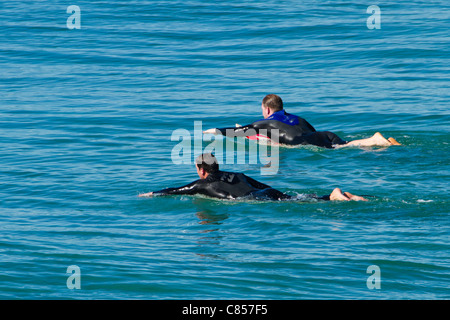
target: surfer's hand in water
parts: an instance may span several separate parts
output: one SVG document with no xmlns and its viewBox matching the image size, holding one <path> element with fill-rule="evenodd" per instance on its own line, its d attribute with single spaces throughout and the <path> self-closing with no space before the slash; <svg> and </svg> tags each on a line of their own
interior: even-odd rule
<svg viewBox="0 0 450 320">
<path fill-rule="evenodd" d="M 151 197 L 153 194 L 153 192 L 151 192 L 147 193 L 139 194 L 138 197 Z"/>
</svg>

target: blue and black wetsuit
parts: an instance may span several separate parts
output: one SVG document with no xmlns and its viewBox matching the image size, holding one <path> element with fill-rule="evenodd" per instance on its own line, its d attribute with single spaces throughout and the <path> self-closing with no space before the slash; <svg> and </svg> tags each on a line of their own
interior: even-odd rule
<svg viewBox="0 0 450 320">
<path fill-rule="evenodd" d="M 276 131 L 272 131 L 272 129 L 278 129 L 278 141 L 280 144 L 291 145 L 315 145 L 320 147 L 331 148 L 335 145 L 347 144 L 347 141 L 345 141 L 335 134 L 329 131 L 316 131 L 314 127 L 303 118 L 288 113 L 283 110 L 281 110 L 274 113 L 266 119 L 263 119 L 242 127 L 221 128 L 217 129 L 222 135 L 235 137 L 238 136 L 250 136 L 258 134 L 266 134 L 270 139 L 275 138 Z"/>
<path fill-rule="evenodd" d="M 241 173 L 219 171 L 215 172 L 211 173 L 204 179 L 197 180 L 187 185 L 177 188 L 169 188 L 154 192 L 152 193 L 155 195 L 192 195 L 199 194 L 211 197 L 223 199 L 235 199 L 240 198 L 260 200 L 282 200 L 295 199 L 289 195 L 286 194 L 267 185 L 257 181 Z M 310 195 L 309 198 L 316 199 L 329 200 L 328 196 L 322 197 L 318 197 L 314 195 Z"/>
</svg>

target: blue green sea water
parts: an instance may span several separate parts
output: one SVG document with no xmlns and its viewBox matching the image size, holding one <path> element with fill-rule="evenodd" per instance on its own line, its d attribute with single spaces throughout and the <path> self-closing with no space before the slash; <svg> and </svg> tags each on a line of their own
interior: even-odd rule
<svg viewBox="0 0 450 320">
<path fill-rule="evenodd" d="M 0 299 L 421 299 L 450 299 L 449 220 L 450 111 L 448 1 L 389 1 L 374 3 L 351 1 L 258 1 L 248 0 L 215 2 L 193 1 L 4 1 L 0 2 Z M 368 137 L 377 131 L 396 138 L 403 146 L 386 148 L 351 148 L 331 150 L 314 147 L 280 148 L 280 167 L 276 175 L 261 175 L 261 164 L 223 164 L 223 170 L 238 171 L 290 194 L 328 193 L 337 186 L 357 194 L 374 195 L 368 202 L 284 202 L 226 201 L 184 196 L 137 198 L 138 193 L 186 184 L 198 178 L 193 164 L 174 164 L 170 155 L 177 142 L 170 139 L 175 129 L 185 129 L 193 134 L 195 120 L 206 128 L 247 124 L 261 118 L 260 101 L 269 92 L 282 96 L 287 111 L 304 117 L 319 130 L 329 130 L 348 140 Z M 80 29 L 67 28 L 68 5 L 80 7 Z M 368 29 L 369 5 L 380 6 L 380 29 Z M 69 265 L 80 269 L 80 288 L 68 289 Z M 379 289 L 368 286 L 369 266 L 379 267 Z"/>
</svg>

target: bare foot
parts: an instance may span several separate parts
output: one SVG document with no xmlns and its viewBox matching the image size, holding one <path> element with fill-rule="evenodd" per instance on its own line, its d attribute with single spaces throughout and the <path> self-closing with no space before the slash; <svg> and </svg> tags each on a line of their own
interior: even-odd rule
<svg viewBox="0 0 450 320">
<path fill-rule="evenodd" d="M 348 192 L 343 193 L 351 200 L 356 201 L 368 201 L 368 200 L 361 196 L 354 195 Z"/>
<path fill-rule="evenodd" d="M 372 137 L 363 139 L 353 140 L 342 146 L 351 146 L 362 147 L 383 146 L 390 146 L 392 145 L 390 141 L 383 137 L 381 133 L 380 132 L 376 132 Z"/>
<path fill-rule="evenodd" d="M 218 130 L 215 128 L 211 128 L 213 129 L 204 130 L 203 133 L 206 134 L 211 134 L 215 135 L 218 134 Z"/>
<path fill-rule="evenodd" d="M 387 139 L 392 145 L 401 145 L 399 142 L 394 139 L 394 138 L 391 137 Z"/>
<path fill-rule="evenodd" d="M 330 195 L 330 200 L 335 201 L 350 201 L 350 199 L 343 194 L 340 188 L 335 188 Z"/>
<path fill-rule="evenodd" d="M 380 132 L 377 132 L 370 138 L 373 139 L 375 145 L 382 146 L 387 146 L 391 145 L 391 142 L 385 138 L 384 137 Z"/>
<path fill-rule="evenodd" d="M 153 194 L 153 192 L 148 192 L 150 193 L 139 194 L 138 197 L 151 197 Z"/>
</svg>

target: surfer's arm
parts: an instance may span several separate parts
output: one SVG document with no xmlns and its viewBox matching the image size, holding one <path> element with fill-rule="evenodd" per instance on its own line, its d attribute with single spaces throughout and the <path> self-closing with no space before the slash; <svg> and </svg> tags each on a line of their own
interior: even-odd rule
<svg viewBox="0 0 450 320">
<path fill-rule="evenodd" d="M 153 192 L 146 193 L 142 194 L 139 195 L 139 197 L 151 196 L 158 195 L 158 196 L 163 195 L 181 195 L 185 194 L 190 195 L 197 193 L 198 193 L 198 180 L 186 185 L 181 187 L 175 188 L 168 188 Z"/>
<path fill-rule="evenodd" d="M 299 121 L 302 128 L 306 128 L 308 130 L 302 129 L 307 132 L 309 130 L 311 132 L 316 132 L 316 130 L 309 122 L 304 119 L 299 117 Z"/>
<path fill-rule="evenodd" d="M 252 178 L 245 175 L 246 178 L 249 184 L 256 188 L 261 190 L 264 189 L 271 188 L 271 187 Z"/>
</svg>

